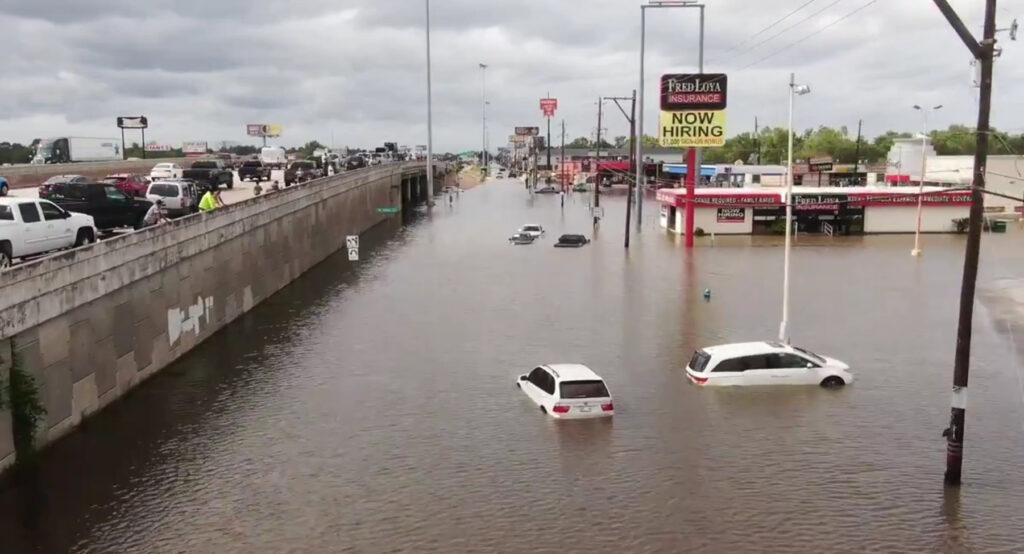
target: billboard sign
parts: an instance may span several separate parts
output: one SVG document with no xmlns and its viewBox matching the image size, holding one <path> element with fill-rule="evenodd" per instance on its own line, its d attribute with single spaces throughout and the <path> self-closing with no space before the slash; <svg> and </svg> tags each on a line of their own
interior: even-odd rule
<svg viewBox="0 0 1024 554">
<path fill-rule="evenodd" d="M 282 126 L 279 124 L 246 124 L 246 132 L 248 136 L 267 137 L 279 137 L 282 133 Z"/>
<path fill-rule="evenodd" d="M 172 147 L 169 145 L 165 145 L 159 144 L 155 142 L 150 142 L 145 144 L 145 150 L 148 152 L 162 152 L 171 151 Z"/>
<path fill-rule="evenodd" d="M 204 155 L 206 154 L 208 145 L 206 141 L 191 141 L 182 143 L 182 148 L 183 154 L 187 157 Z"/>
<path fill-rule="evenodd" d="M 545 117 L 553 117 L 558 105 L 556 98 L 544 98 L 540 100 L 540 108 L 542 112 Z"/>
<path fill-rule="evenodd" d="M 745 220 L 746 208 L 717 208 L 717 222 L 722 223 L 743 223 Z"/>
<path fill-rule="evenodd" d="M 727 106 L 727 74 L 715 73 L 717 74 L 662 74 L 660 91 L 661 111 L 707 111 L 724 110 Z"/>
<path fill-rule="evenodd" d="M 818 173 L 832 171 L 833 167 L 833 161 L 832 157 L 829 156 L 823 157 L 812 158 L 808 161 L 809 171 Z"/>
<path fill-rule="evenodd" d="M 521 136 L 539 136 L 539 127 L 527 127 L 515 127 L 515 134 Z"/>
<path fill-rule="evenodd" d="M 660 121 L 659 144 L 665 147 L 719 147 L 725 145 L 725 110 L 714 111 L 662 111 Z"/>
<path fill-rule="evenodd" d="M 148 128 L 148 120 L 146 116 L 120 116 L 116 118 L 118 128 L 126 129 L 144 129 Z"/>
</svg>

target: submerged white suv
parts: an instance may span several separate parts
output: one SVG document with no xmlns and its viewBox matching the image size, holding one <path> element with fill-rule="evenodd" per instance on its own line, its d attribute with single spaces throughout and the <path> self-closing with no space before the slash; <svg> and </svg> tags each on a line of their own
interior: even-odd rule
<svg viewBox="0 0 1024 554">
<path fill-rule="evenodd" d="M 551 364 L 536 367 L 529 374 L 519 375 L 516 385 L 545 413 L 556 419 L 577 419 L 614 416 L 614 404 L 605 382 L 588 367 L 580 364 Z"/>
<path fill-rule="evenodd" d="M 693 383 L 704 386 L 769 385 L 820 385 L 824 387 L 839 387 L 853 382 L 854 378 L 848 365 L 836 359 L 818 355 L 805 349 L 773 341 L 738 343 L 706 347 L 695 352 L 686 368 L 686 375 Z"/>
</svg>

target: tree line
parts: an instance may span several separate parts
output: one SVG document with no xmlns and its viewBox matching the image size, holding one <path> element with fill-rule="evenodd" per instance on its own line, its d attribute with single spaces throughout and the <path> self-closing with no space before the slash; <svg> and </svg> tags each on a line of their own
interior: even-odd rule
<svg viewBox="0 0 1024 554">
<path fill-rule="evenodd" d="M 847 127 L 836 128 L 821 126 L 816 129 L 808 129 L 801 133 L 794 133 L 794 159 L 798 160 L 830 155 L 836 163 L 857 163 L 868 164 L 883 163 L 896 138 L 912 138 L 920 134 L 890 131 L 870 139 L 852 135 Z M 723 147 L 704 148 L 704 162 L 709 163 L 731 163 L 738 161 L 748 164 L 786 164 L 788 135 L 786 128 L 764 127 L 756 133 L 746 132 L 727 138 Z M 976 129 L 962 125 L 951 125 L 947 129 L 930 131 L 929 136 L 938 155 L 974 155 Z M 1024 134 L 1014 135 L 993 129 L 991 133 L 990 153 L 1024 155 Z M 600 148 L 630 148 L 632 143 L 631 137 L 617 136 L 610 141 L 602 138 Z M 574 148 L 596 148 L 597 142 L 582 136 L 565 145 Z M 657 137 L 644 134 L 643 143 L 644 148 L 659 146 Z"/>
</svg>

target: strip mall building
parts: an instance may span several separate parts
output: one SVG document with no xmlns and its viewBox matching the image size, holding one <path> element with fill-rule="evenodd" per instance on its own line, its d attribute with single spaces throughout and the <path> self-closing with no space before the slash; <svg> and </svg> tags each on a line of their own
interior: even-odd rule
<svg viewBox="0 0 1024 554">
<path fill-rule="evenodd" d="M 815 188 L 803 187 L 793 192 L 794 216 L 800 232 L 846 234 L 915 232 L 918 199 L 915 188 L 843 187 Z M 694 226 L 707 233 L 722 234 L 767 234 L 784 227 L 786 199 L 784 190 L 768 188 L 695 188 Z M 968 217 L 971 199 L 969 191 L 953 191 L 943 187 L 925 187 L 921 225 L 922 232 L 955 232 L 955 220 Z M 662 189 L 657 192 L 662 227 L 681 235 L 685 230 L 686 189 Z"/>
</svg>

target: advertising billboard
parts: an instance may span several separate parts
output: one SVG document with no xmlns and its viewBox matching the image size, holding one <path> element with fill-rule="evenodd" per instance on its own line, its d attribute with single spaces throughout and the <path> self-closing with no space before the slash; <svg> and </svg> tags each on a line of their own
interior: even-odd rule
<svg viewBox="0 0 1024 554">
<path fill-rule="evenodd" d="M 188 142 L 183 142 L 182 147 L 183 154 L 187 157 L 206 155 L 208 144 L 206 141 L 186 141 Z"/>
<path fill-rule="evenodd" d="M 715 74 L 666 74 L 661 77 L 661 90 L 660 95 L 661 107 L 662 111 L 705 111 L 724 110 L 727 106 L 727 86 L 728 82 L 726 74 L 717 73 Z"/>
<path fill-rule="evenodd" d="M 268 137 L 279 137 L 282 133 L 282 126 L 279 124 L 247 124 L 246 127 L 247 136 Z"/>
<path fill-rule="evenodd" d="M 719 147 L 724 145 L 726 119 L 724 110 L 718 111 L 662 111 L 660 118 L 659 145 L 667 147 Z"/>
</svg>

